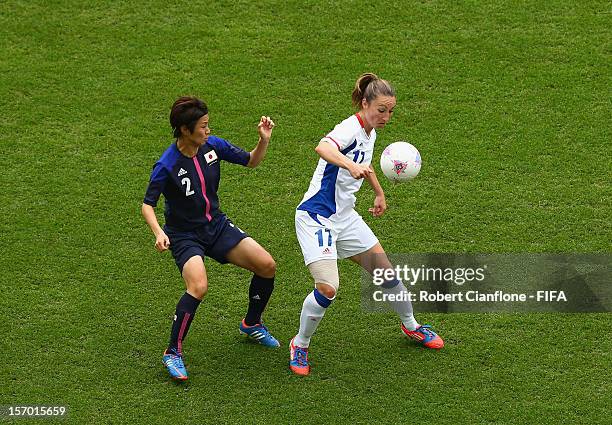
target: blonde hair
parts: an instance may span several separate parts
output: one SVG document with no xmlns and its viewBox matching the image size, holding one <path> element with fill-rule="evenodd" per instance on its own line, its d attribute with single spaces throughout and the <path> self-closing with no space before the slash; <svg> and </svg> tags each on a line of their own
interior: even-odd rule
<svg viewBox="0 0 612 425">
<path fill-rule="evenodd" d="M 365 73 L 356 80 L 355 87 L 352 93 L 352 102 L 354 107 L 361 108 L 363 99 L 370 103 L 380 95 L 395 97 L 395 91 L 388 81 L 379 78 L 376 74 L 370 73 Z"/>
</svg>

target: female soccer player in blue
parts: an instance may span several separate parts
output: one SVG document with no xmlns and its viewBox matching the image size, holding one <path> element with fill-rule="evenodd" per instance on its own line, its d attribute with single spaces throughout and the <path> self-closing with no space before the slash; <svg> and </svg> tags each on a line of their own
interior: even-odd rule
<svg viewBox="0 0 612 425">
<path fill-rule="evenodd" d="M 174 102 L 170 114 L 170 121 L 176 140 L 163 154 L 154 166 L 142 207 L 142 214 L 155 236 L 155 248 L 160 252 L 170 249 L 185 282 L 186 290 L 178 302 L 171 330 L 169 345 L 163 355 L 163 362 L 173 378 L 185 381 L 188 377 L 183 358 L 183 343 L 197 308 L 207 292 L 208 282 L 204 258 L 209 257 L 221 263 L 230 263 L 253 272 L 249 290 L 249 302 L 246 315 L 239 326 L 239 331 L 266 347 L 278 347 L 279 343 L 262 323 L 261 316 L 273 291 L 276 265 L 270 254 L 253 239 L 230 221 L 220 209 L 217 193 L 220 179 L 220 160 L 253 168 L 259 164 L 265 156 L 274 125 L 270 117 L 262 116 L 258 125 L 259 140 L 256 147 L 249 153 L 221 138 L 211 135 L 207 105 L 200 99 L 193 97 L 181 97 Z M 160 227 L 154 211 L 161 194 L 165 197 L 165 226 Z"/>
<path fill-rule="evenodd" d="M 358 112 L 340 123 L 320 141 L 315 150 L 320 158 L 307 192 L 297 209 L 295 217 L 296 231 L 305 262 L 315 282 L 315 289 L 304 299 L 298 334 L 290 341 L 290 370 L 299 375 L 309 375 L 308 349 L 312 335 L 334 299 L 339 286 L 337 258 L 349 258 L 372 274 L 375 269 L 391 269 L 392 266 L 376 236 L 362 218 L 354 209 L 357 192 L 366 179 L 375 193 L 374 206 L 368 210 L 376 217 L 382 216 L 387 208 L 384 193 L 370 164 L 376 139 L 376 129 L 383 129 L 390 119 L 396 104 L 395 92 L 389 83 L 368 72 L 358 79 L 352 94 L 352 101 Z M 427 348 L 441 349 L 444 341 L 427 325 L 420 326 L 415 319 L 410 301 L 392 302 L 392 307 L 401 319 L 401 329 L 404 335 L 417 341 Z M 406 290 L 405 285 L 396 278 L 382 284 L 383 291 L 392 294 L 399 294 Z"/>
</svg>

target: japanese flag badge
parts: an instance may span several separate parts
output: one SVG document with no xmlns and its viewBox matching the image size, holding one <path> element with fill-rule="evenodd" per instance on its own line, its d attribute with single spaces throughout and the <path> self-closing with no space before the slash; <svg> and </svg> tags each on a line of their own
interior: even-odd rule
<svg viewBox="0 0 612 425">
<path fill-rule="evenodd" d="M 205 154 L 205 159 L 207 164 L 211 164 L 212 163 L 218 159 L 216 152 L 213 150 L 211 150 L 211 151 Z"/>
</svg>

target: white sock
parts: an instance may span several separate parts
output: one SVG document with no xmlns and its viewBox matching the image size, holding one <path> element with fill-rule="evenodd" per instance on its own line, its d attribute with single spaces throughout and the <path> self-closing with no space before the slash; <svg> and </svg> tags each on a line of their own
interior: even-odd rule
<svg viewBox="0 0 612 425">
<path fill-rule="evenodd" d="M 307 348 L 309 347 L 310 340 L 324 315 L 327 308 L 332 301 L 321 294 L 315 289 L 304 300 L 300 318 L 300 326 L 299 331 L 294 340 L 294 344 L 300 347 Z M 322 304 L 328 304 L 324 307 Z M 315 290 L 317 294 L 315 297 Z M 316 300 L 318 296 L 319 301 Z"/>
<path fill-rule="evenodd" d="M 419 326 L 413 314 L 413 308 L 410 300 L 406 300 L 404 301 L 389 301 L 389 304 L 393 309 L 399 316 L 402 322 L 407 329 L 412 330 L 416 330 Z M 398 295 L 403 292 L 407 292 L 406 288 L 402 282 L 400 282 L 391 288 L 382 287 L 383 293 Z"/>
</svg>

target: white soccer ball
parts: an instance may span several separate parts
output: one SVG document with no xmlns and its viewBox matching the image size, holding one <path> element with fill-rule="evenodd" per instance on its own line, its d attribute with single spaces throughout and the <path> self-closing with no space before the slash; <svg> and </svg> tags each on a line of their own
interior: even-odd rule
<svg viewBox="0 0 612 425">
<path fill-rule="evenodd" d="M 417 176 L 421 168 L 421 157 L 419 151 L 410 143 L 400 141 L 391 144 L 385 148 L 381 156 L 380 162 L 380 166 L 384 175 L 393 182 L 403 182 L 408 181 Z"/>
</svg>

